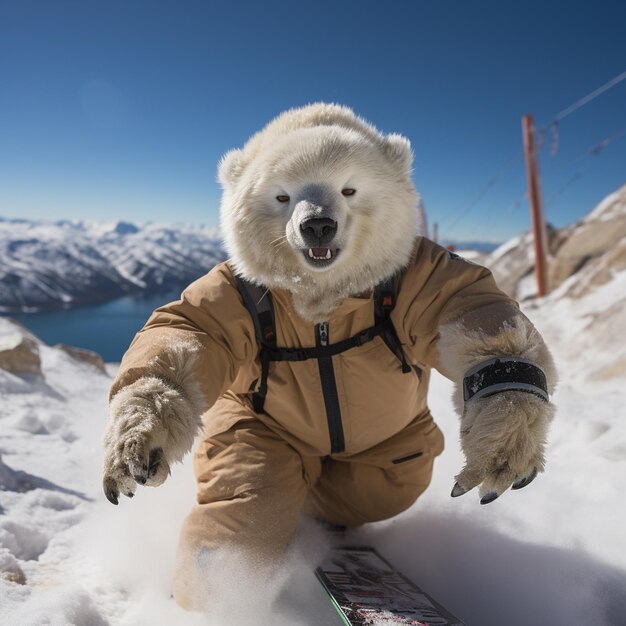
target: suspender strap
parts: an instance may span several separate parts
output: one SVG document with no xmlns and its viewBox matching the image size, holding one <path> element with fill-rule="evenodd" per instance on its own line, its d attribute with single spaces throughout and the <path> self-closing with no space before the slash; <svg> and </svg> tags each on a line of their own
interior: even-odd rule
<svg viewBox="0 0 626 626">
<path fill-rule="evenodd" d="M 549 402 L 547 383 L 545 374 L 541 368 L 531 361 L 520 358 L 509 357 L 492 359 L 479 364 L 468 371 L 463 382 L 464 400 L 467 401 L 473 398 L 487 397 L 505 391 L 515 390 L 531 393 L 535 395 L 546 402 Z"/>
<path fill-rule="evenodd" d="M 261 285 L 256 285 L 239 276 L 235 276 L 246 308 L 250 314 L 255 328 L 255 335 L 260 346 L 265 345 L 276 346 L 275 317 L 273 303 L 269 290 Z"/>
<path fill-rule="evenodd" d="M 325 346 L 319 346 L 308 348 L 266 348 L 266 352 L 270 355 L 270 360 L 291 361 L 302 361 L 310 359 L 315 359 L 331 357 L 354 347 L 358 347 L 372 340 L 377 336 L 382 335 L 392 327 L 391 320 L 388 319 L 373 327 L 368 328 L 354 336 L 339 342 Z"/>
<path fill-rule="evenodd" d="M 278 348 L 276 340 L 276 327 L 274 309 L 270 291 L 261 285 L 256 285 L 237 275 L 236 279 L 244 304 L 253 321 L 256 339 L 260 349 L 260 357 L 261 370 L 258 390 L 252 394 L 253 409 L 258 413 L 264 412 L 264 405 L 268 387 L 269 366 L 271 361 L 299 361 L 328 358 L 369 342 L 379 335 L 402 363 L 402 373 L 409 373 L 411 369 L 407 362 L 398 337 L 389 316 L 395 305 L 400 276 L 396 274 L 375 288 L 374 295 L 375 325 L 347 339 L 330 345 L 307 348 Z"/>
<path fill-rule="evenodd" d="M 261 365 L 261 372 L 258 390 L 252 394 L 253 409 L 257 413 L 263 413 L 265 400 L 267 393 L 267 385 L 269 372 L 270 356 L 269 350 L 276 349 L 276 329 L 273 302 L 269 290 L 263 286 L 251 283 L 238 275 L 236 279 L 245 306 L 251 316 L 255 329 L 255 334 L 260 350 L 259 356 Z"/>
<path fill-rule="evenodd" d="M 267 394 L 267 385 L 269 373 L 269 367 L 270 359 L 267 350 L 261 349 L 260 355 L 261 367 L 261 376 L 258 390 L 252 394 L 252 400 L 253 408 L 256 413 L 264 413 L 264 405 Z"/>
<path fill-rule="evenodd" d="M 375 326 L 389 318 L 390 314 L 394 307 L 400 278 L 399 274 L 395 274 L 377 286 L 374 291 Z"/>
<path fill-rule="evenodd" d="M 376 327 L 380 325 L 385 324 L 381 337 L 389 348 L 397 357 L 400 361 L 402 366 L 402 373 L 408 373 L 412 371 L 408 364 L 395 328 L 390 321 L 390 315 L 396 303 L 397 295 L 399 290 L 400 274 L 396 273 L 375 288 L 374 295 L 375 321 Z"/>
</svg>

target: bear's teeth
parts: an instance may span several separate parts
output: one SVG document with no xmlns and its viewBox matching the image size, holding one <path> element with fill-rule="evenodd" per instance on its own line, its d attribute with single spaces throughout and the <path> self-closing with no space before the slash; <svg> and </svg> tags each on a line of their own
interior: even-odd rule
<svg viewBox="0 0 626 626">
<path fill-rule="evenodd" d="M 308 253 L 309 257 L 315 260 L 330 260 L 333 255 L 332 251 L 328 248 L 309 248 Z M 324 250 L 326 250 L 326 252 L 322 254 L 318 254 Z"/>
</svg>

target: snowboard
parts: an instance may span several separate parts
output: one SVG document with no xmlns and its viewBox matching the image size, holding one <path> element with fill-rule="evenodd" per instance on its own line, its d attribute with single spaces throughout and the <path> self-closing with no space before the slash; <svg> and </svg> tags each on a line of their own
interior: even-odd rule
<svg viewBox="0 0 626 626">
<path fill-rule="evenodd" d="M 348 626 L 384 626 L 399 625 L 422 626 L 465 626 L 462 622 L 454 616 L 387 561 L 373 547 L 341 547 L 333 550 L 332 554 L 316 569 L 316 575 L 328 594 L 343 623 Z"/>
</svg>

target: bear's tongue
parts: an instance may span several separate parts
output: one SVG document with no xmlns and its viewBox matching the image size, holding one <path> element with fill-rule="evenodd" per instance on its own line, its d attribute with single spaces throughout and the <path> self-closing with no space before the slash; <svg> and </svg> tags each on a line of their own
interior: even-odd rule
<svg viewBox="0 0 626 626">
<path fill-rule="evenodd" d="M 309 248 L 309 257 L 316 259 L 328 259 L 332 258 L 332 251 L 328 248 Z"/>
</svg>

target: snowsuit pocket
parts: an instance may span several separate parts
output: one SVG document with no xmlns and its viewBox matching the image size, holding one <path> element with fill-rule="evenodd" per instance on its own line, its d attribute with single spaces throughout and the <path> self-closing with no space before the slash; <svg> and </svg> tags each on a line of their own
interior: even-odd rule
<svg viewBox="0 0 626 626">
<path fill-rule="evenodd" d="M 418 458 L 424 454 L 420 451 L 397 459 L 393 459 L 392 462 L 395 465 L 401 464 L 417 458 Z"/>
</svg>

